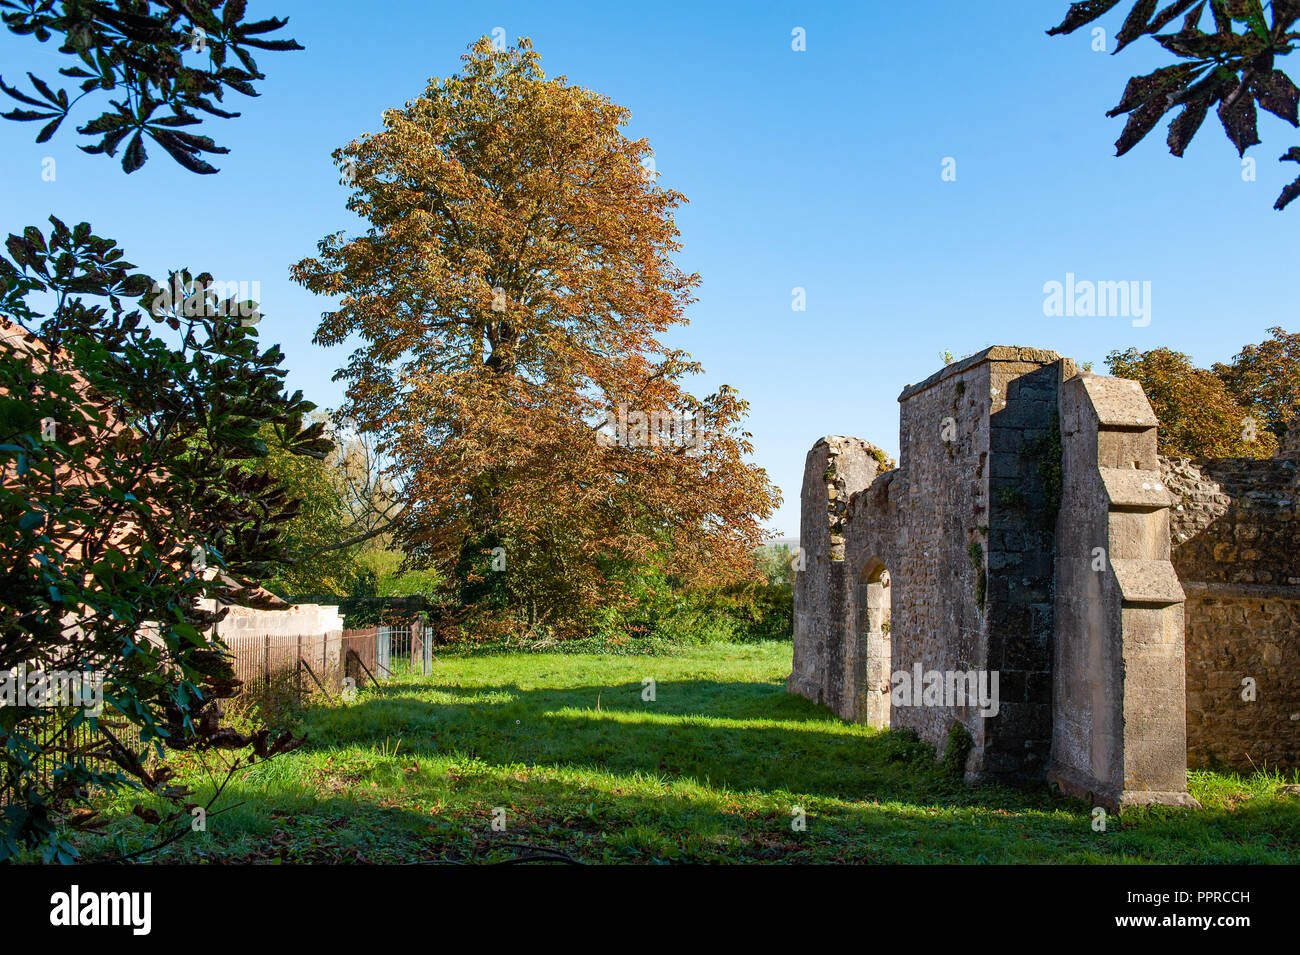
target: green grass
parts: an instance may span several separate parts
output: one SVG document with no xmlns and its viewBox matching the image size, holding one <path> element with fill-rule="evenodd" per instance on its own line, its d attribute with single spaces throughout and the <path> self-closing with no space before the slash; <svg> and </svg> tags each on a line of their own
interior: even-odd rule
<svg viewBox="0 0 1300 955">
<path fill-rule="evenodd" d="M 503 861 L 537 847 L 589 862 L 729 861 L 935 863 L 1294 863 L 1300 861 L 1300 800 L 1280 794 L 1283 779 L 1193 773 L 1188 781 L 1204 812 L 1148 807 L 1110 818 L 1106 832 L 1093 831 L 1090 807 L 1037 789 L 967 788 L 943 773 L 928 747 L 902 736 L 843 722 L 822 708 L 784 692 L 790 643 L 697 646 L 671 656 L 640 657 L 531 653 L 444 655 L 430 677 L 396 680 L 345 704 L 314 707 L 303 718 L 309 742 L 299 751 L 248 769 L 227 791 L 222 804 L 240 804 L 209 819 L 207 832 L 193 834 L 152 857 L 160 861 Z M 137 796 L 121 796 L 105 805 L 112 822 L 101 836 L 78 838 L 87 859 L 102 858 L 139 847 L 152 830 L 128 814 Z M 504 833 L 490 828 L 495 807 L 506 809 Z M 656 701 L 642 701 L 644 678 L 655 679 Z M 806 812 L 806 830 L 792 831 L 795 806 Z M 201 792 L 207 786 L 191 773 L 190 782 Z"/>
</svg>

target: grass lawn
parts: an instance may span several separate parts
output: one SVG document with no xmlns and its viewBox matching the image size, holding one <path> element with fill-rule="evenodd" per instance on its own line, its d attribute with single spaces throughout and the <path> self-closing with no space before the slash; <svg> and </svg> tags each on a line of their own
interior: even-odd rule
<svg viewBox="0 0 1300 955">
<path fill-rule="evenodd" d="M 302 719 L 309 741 L 303 749 L 247 770 L 228 789 L 222 805 L 242 804 L 208 820 L 208 831 L 191 835 L 154 856 L 157 861 L 316 862 L 503 861 L 536 846 L 589 862 L 732 861 L 808 862 L 969 863 L 1295 863 L 1300 861 L 1300 799 L 1280 794 L 1283 779 L 1192 773 L 1189 786 L 1206 810 L 1145 809 L 1110 818 L 1105 832 L 1093 831 L 1090 807 L 1036 790 L 967 787 L 943 777 L 928 749 L 901 736 L 843 722 L 824 709 L 785 692 L 790 643 L 708 645 L 664 657 L 526 653 L 443 655 L 432 677 L 395 680 L 346 704 L 313 706 Z M 113 821 L 101 836 L 79 838 L 90 860 L 137 848 L 152 830 L 128 814 L 137 794 L 107 804 Z M 792 831 L 795 806 L 806 812 L 806 830 Z M 504 808 L 505 832 L 491 828 L 495 808 Z M 641 699 L 646 677 L 655 680 L 655 701 Z M 206 784 L 191 774 L 187 780 L 201 792 Z"/>
</svg>

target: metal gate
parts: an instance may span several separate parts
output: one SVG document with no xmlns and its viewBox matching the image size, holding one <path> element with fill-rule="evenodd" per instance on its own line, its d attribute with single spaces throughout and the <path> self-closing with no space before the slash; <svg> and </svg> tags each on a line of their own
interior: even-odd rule
<svg viewBox="0 0 1300 955">
<path fill-rule="evenodd" d="M 398 676 L 428 676 L 432 674 L 432 641 L 427 638 L 421 620 L 409 624 L 381 626 L 376 629 L 376 664 L 380 671 L 376 674 L 380 679 Z"/>
</svg>

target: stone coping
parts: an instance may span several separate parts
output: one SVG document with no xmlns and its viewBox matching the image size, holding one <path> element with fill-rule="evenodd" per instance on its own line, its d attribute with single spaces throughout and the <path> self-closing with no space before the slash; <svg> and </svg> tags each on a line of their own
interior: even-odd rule
<svg viewBox="0 0 1300 955">
<path fill-rule="evenodd" d="M 1172 564 L 1168 560 L 1111 558 L 1110 564 L 1120 588 L 1124 606 L 1166 606 L 1184 602 L 1184 593 Z"/>
<path fill-rule="evenodd" d="M 1139 383 L 1133 380 L 1090 374 L 1078 376 L 1089 397 L 1102 429 L 1147 430 L 1158 426 L 1157 418 Z"/>
<path fill-rule="evenodd" d="M 1163 477 L 1160 471 L 1101 467 L 1098 470 L 1112 510 L 1125 510 L 1148 511 L 1165 509 L 1173 504 L 1173 497 L 1163 484 Z"/>
<path fill-rule="evenodd" d="M 928 389 L 951 377 L 988 362 L 1031 363 L 1045 366 L 1060 361 L 1062 356 L 1053 351 L 1026 347 L 997 345 L 992 346 L 959 361 L 953 362 L 921 382 L 906 386 L 898 398 L 900 402 Z"/>
</svg>

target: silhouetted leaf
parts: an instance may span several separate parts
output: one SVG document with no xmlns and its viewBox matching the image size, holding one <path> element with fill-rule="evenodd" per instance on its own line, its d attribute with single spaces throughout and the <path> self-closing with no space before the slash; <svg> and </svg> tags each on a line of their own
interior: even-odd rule
<svg viewBox="0 0 1300 955">
<path fill-rule="evenodd" d="M 1114 52 L 1117 53 L 1138 37 L 1147 32 L 1150 19 L 1157 6 L 1157 0 L 1138 0 L 1116 36 L 1117 46 Z"/>
<path fill-rule="evenodd" d="M 122 166 L 125 172 L 129 174 L 135 171 L 145 163 L 147 156 L 143 142 L 142 133 L 138 130 L 131 140 L 123 157 Z"/>
<path fill-rule="evenodd" d="M 1300 176 L 1297 179 L 1283 189 L 1276 202 L 1274 208 L 1280 211 L 1284 209 L 1298 196 L 1300 196 Z"/>
<path fill-rule="evenodd" d="M 1164 100 L 1166 110 L 1176 104 L 1174 97 L 1205 69 L 1203 65 L 1182 63 L 1159 69 L 1145 76 L 1130 78 L 1119 104 L 1105 115 L 1112 117 L 1128 112 L 1153 100 Z"/>
<path fill-rule="evenodd" d="M 261 49 L 273 51 L 291 51 L 305 49 L 294 40 L 262 40 L 248 39 L 243 41 L 246 45 Z"/>
<path fill-rule="evenodd" d="M 1191 14 L 1193 24 L 1198 21 L 1204 6 L 1205 0 L 1178 0 L 1161 11 L 1152 19 L 1146 32 L 1153 33 L 1161 29 L 1175 18 L 1181 15 L 1195 5 L 1197 9 Z"/>
<path fill-rule="evenodd" d="M 1159 35 L 1154 38 L 1160 45 L 1179 56 L 1185 58 L 1208 59 L 1229 55 L 1247 56 L 1258 52 L 1258 42 L 1252 38 L 1236 34 L 1231 34 L 1225 37 L 1193 31 Z"/>
<path fill-rule="evenodd" d="M 1279 211 L 1283 209 L 1300 194 L 1300 178 L 1297 179 L 1284 188 L 1274 206 Z M 1284 162 L 1290 161 L 1300 163 L 1300 147 L 1292 147 L 1278 160 Z"/>
<path fill-rule="evenodd" d="M 1257 133 L 1257 113 L 1254 101 L 1247 93 L 1243 92 L 1234 102 L 1230 102 L 1230 97 L 1221 102 L 1218 109 L 1218 114 L 1228 136 L 1237 148 L 1240 156 L 1244 154 L 1247 148 L 1260 142 Z"/>
<path fill-rule="evenodd" d="M 13 120 L 22 121 L 31 121 L 35 120 L 48 119 L 52 116 L 57 115 L 49 112 L 40 112 L 16 109 L 5 113 L 0 113 L 0 117 Z"/>
<path fill-rule="evenodd" d="M 7 95 L 21 102 L 44 109 L 48 109 L 48 104 L 25 94 L 15 87 L 11 87 L 4 83 L 2 76 L 0 76 L 0 91 L 2 91 Z"/>
<path fill-rule="evenodd" d="M 1184 109 L 1170 124 L 1168 143 L 1171 153 L 1180 157 L 1184 154 L 1187 145 L 1203 123 L 1209 107 L 1226 93 L 1235 88 L 1237 76 L 1231 71 L 1221 67 L 1193 84 L 1177 96 L 1177 103 L 1186 105 Z"/>
<path fill-rule="evenodd" d="M 45 82 L 28 71 L 28 76 L 33 85 L 41 95 L 52 104 L 61 106 L 59 97 L 54 94 Z M 63 100 L 66 102 L 66 95 Z"/>
<path fill-rule="evenodd" d="M 191 149 L 177 139 L 177 134 L 159 129 L 151 130 L 152 137 L 183 167 L 198 174 L 215 174 L 218 170 L 199 157 L 196 150 Z"/>
<path fill-rule="evenodd" d="M 1170 107 L 1164 100 L 1152 100 L 1130 113 L 1124 130 L 1115 144 L 1117 156 L 1122 156 L 1132 149 L 1139 142 L 1157 125 Z"/>
<path fill-rule="evenodd" d="M 42 129 L 35 140 L 37 144 L 46 142 L 51 138 L 65 117 L 66 113 L 59 115 L 44 127 Z"/>
<path fill-rule="evenodd" d="M 1048 35 L 1068 34 L 1082 26 L 1099 18 L 1118 4 L 1120 0 L 1084 0 L 1084 2 L 1072 3 L 1062 23 L 1048 31 Z"/>
<path fill-rule="evenodd" d="M 238 31 L 240 36 L 271 32 L 282 28 L 289 22 L 287 18 L 271 18 L 240 25 Z"/>
<path fill-rule="evenodd" d="M 1188 144 L 1203 123 L 1208 111 L 1212 97 L 1208 94 L 1187 103 L 1184 109 L 1171 123 L 1167 142 L 1171 153 L 1178 157 L 1182 157 Z"/>
<path fill-rule="evenodd" d="M 1289 122 L 1294 126 L 1300 125 L 1300 90 L 1284 72 L 1275 69 L 1265 75 L 1254 80 L 1253 89 L 1260 106 Z"/>
<path fill-rule="evenodd" d="M 237 26 L 244 16 L 246 11 L 246 0 L 227 0 L 223 13 L 223 25 L 227 30 L 232 29 Z"/>
</svg>

